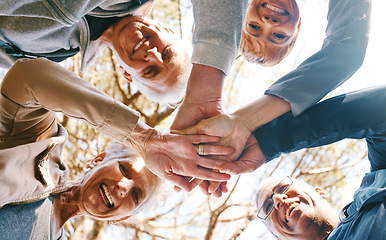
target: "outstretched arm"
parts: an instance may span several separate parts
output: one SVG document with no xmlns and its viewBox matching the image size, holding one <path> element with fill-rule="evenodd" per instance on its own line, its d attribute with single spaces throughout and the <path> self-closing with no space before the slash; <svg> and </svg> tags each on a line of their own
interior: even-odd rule
<svg viewBox="0 0 386 240">
<path fill-rule="evenodd" d="M 35 112 L 35 118 L 27 119 L 32 116 L 27 114 L 18 116 L 18 118 L 27 118 L 26 120 L 30 121 L 28 125 L 24 122 L 17 121 L 13 127 L 18 130 L 9 134 L 37 135 L 41 134 L 55 119 L 55 112 L 61 112 L 70 117 L 84 121 L 98 131 L 121 142 L 125 140 L 130 134 L 136 125 L 139 118 L 139 114 L 106 94 L 100 91 L 87 81 L 56 63 L 41 58 L 32 60 L 23 59 L 16 62 L 3 79 L 1 90 L 3 96 L 5 96 L 22 107 L 26 111 Z"/>
<path fill-rule="evenodd" d="M 290 114 L 286 114 L 263 126 L 255 131 L 254 134 L 259 143 L 262 151 L 269 161 L 283 153 L 293 152 L 305 148 L 311 148 L 325 145 L 339 141 L 345 138 L 354 139 L 359 139 L 366 138 L 369 149 L 369 159 L 372 165 L 372 170 L 375 170 L 386 167 L 385 159 L 386 153 L 386 111 L 384 111 L 384 103 L 386 100 L 386 86 L 377 87 L 366 89 L 342 95 L 323 101 L 297 117 L 294 117 Z"/>
<path fill-rule="evenodd" d="M 266 94 L 274 95 L 285 100 L 290 103 L 292 112 L 295 117 L 321 100 L 324 96 L 347 80 L 359 69 L 363 62 L 365 55 L 369 38 L 371 11 L 371 1 L 330 0 L 329 4 L 328 21 L 325 38 L 321 49 L 307 59 L 295 69 L 278 80 L 271 86 L 267 89 Z"/>
<path fill-rule="evenodd" d="M 255 130 L 253 134 L 258 142 L 261 161 L 265 157 L 268 162 L 284 153 L 290 153 L 301 149 L 321 146 L 333 143 L 346 138 L 353 139 L 359 139 L 366 138 L 368 145 L 369 155 L 372 171 L 386 168 L 386 111 L 384 111 L 384 104 L 386 100 L 386 86 L 377 87 L 366 89 L 334 97 L 317 104 L 299 116 L 295 117 L 290 113 L 285 114 Z M 230 172 L 241 172 L 239 161 L 223 165 L 219 170 Z"/>
<path fill-rule="evenodd" d="M 31 142 L 43 135 L 47 137 L 55 136 L 57 130 L 55 122 L 55 112 L 61 112 L 70 117 L 84 121 L 95 129 L 117 140 L 128 144 L 141 154 L 150 170 L 159 176 L 172 181 L 186 190 L 190 190 L 189 181 L 182 181 L 180 175 L 189 175 L 200 178 L 204 178 L 222 181 L 229 179 L 228 174 L 214 173 L 206 168 L 219 168 L 219 163 L 211 159 L 201 158 L 198 154 L 197 144 L 202 142 L 209 143 L 218 141 L 219 137 L 203 136 L 180 136 L 159 132 L 138 120 L 138 114 L 134 111 L 100 91 L 88 82 L 57 64 L 45 59 L 36 59 L 34 60 L 19 60 L 8 72 L 2 83 L 1 94 L 13 102 L 15 106 L 6 108 L 8 111 L 1 115 L 2 123 L 9 122 L 9 126 L 5 126 L 0 129 L 0 135 L 18 139 L 18 136 L 29 136 Z M 233 153 L 232 149 L 228 147 L 212 146 L 207 153 L 215 155 L 225 155 Z M 16 117 L 22 120 L 18 121 L 11 121 Z"/>
<path fill-rule="evenodd" d="M 221 112 L 221 95 L 224 78 L 228 74 L 237 55 L 240 42 L 242 25 L 247 7 L 247 0 L 214 0 L 210 1 L 204 0 L 192 0 L 194 17 L 193 50 L 192 58 L 193 68 L 188 83 L 187 91 L 185 99 L 180 108 L 171 129 L 182 129 L 193 125 L 202 119 L 214 116 Z"/>
</svg>

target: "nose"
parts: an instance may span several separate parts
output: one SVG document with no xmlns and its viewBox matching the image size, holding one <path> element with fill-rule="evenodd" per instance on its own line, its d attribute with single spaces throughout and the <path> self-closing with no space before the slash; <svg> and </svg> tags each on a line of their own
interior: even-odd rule
<svg viewBox="0 0 386 240">
<path fill-rule="evenodd" d="M 274 194 L 272 197 L 273 202 L 274 200 L 274 206 L 276 210 L 278 210 L 282 204 L 283 204 L 285 199 L 287 199 L 287 196 L 284 194 Z"/>
<path fill-rule="evenodd" d="M 132 187 L 134 182 L 131 180 L 126 178 L 122 178 L 117 184 L 118 188 L 118 195 L 122 197 L 123 197 L 129 192 Z"/>
<path fill-rule="evenodd" d="M 159 63 L 160 64 L 164 63 L 163 62 L 161 53 L 159 53 L 157 48 L 155 47 L 152 48 L 147 51 L 146 60 L 151 60 Z"/>
</svg>

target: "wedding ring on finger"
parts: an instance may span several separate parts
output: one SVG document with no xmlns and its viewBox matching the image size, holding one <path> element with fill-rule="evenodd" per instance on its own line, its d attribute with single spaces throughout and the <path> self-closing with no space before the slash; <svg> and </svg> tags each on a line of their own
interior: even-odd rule
<svg viewBox="0 0 386 240">
<path fill-rule="evenodd" d="M 198 153 L 200 156 L 204 155 L 204 146 L 201 144 L 199 144 L 198 147 Z"/>
</svg>

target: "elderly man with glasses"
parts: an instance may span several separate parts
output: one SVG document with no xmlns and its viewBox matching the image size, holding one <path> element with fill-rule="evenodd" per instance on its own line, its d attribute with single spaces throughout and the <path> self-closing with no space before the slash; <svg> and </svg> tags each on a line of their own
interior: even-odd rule
<svg viewBox="0 0 386 240">
<path fill-rule="evenodd" d="M 385 208 L 386 202 L 386 111 L 384 107 L 386 100 L 386 86 L 359 91 L 335 97 L 322 102 L 296 118 L 289 114 L 284 115 L 254 131 L 254 135 L 259 144 L 259 158 L 251 161 L 270 161 L 282 153 L 292 152 L 300 149 L 320 146 L 332 143 L 346 138 L 355 139 L 365 138 L 368 148 L 368 158 L 371 164 L 370 172 L 363 177 L 360 188 L 356 190 L 353 201 L 345 206 L 338 217 L 327 201 L 329 193 L 320 188 L 311 186 L 304 182 L 288 177 L 272 177 L 265 180 L 259 187 L 256 197 L 258 217 L 263 220 L 268 229 L 280 239 L 362 239 L 385 239 L 386 230 L 385 226 L 386 216 Z M 242 163 L 237 161 L 233 169 Z"/>
</svg>

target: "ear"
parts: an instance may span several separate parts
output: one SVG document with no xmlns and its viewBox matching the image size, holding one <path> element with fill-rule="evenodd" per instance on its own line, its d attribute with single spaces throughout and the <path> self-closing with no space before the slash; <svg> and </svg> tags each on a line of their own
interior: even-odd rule
<svg viewBox="0 0 386 240">
<path fill-rule="evenodd" d="M 119 70 L 122 75 L 130 82 L 132 82 L 132 78 L 130 74 L 124 69 L 123 68 L 122 66 L 119 66 Z"/>
<path fill-rule="evenodd" d="M 98 155 L 98 156 L 86 163 L 86 168 L 91 169 L 92 169 L 98 165 L 99 163 L 103 161 L 106 155 L 106 152 L 104 152 Z"/>
<path fill-rule="evenodd" d="M 314 188 L 317 193 L 324 199 L 328 199 L 330 196 L 330 194 L 325 190 L 321 188 L 317 187 Z"/>
<path fill-rule="evenodd" d="M 298 32 L 300 31 L 301 21 L 302 23 L 301 19 L 302 21 L 301 17 L 300 17 L 298 25 L 298 30 L 297 28 Z"/>
<path fill-rule="evenodd" d="M 109 224 L 110 223 L 114 225 L 118 223 L 126 220 L 130 218 L 132 216 L 130 215 L 128 216 L 127 216 L 117 219 L 113 220 L 109 220 Z"/>
</svg>

